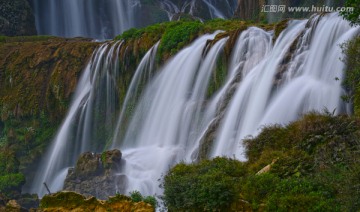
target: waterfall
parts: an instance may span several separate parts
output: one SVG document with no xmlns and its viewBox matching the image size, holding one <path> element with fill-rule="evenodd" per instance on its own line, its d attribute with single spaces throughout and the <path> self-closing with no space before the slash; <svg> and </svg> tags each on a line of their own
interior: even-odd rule
<svg viewBox="0 0 360 212">
<path fill-rule="evenodd" d="M 154 71 L 155 59 L 160 41 L 145 54 L 145 55 L 140 63 L 137 68 L 127 91 L 123 104 L 122 109 L 118 118 L 117 125 L 115 129 L 115 132 L 112 144 L 112 148 L 116 147 L 118 141 L 122 140 L 121 137 L 124 133 L 125 126 L 127 125 L 127 119 L 131 118 L 133 108 L 137 105 L 139 97 L 141 93 L 140 87 L 144 86 L 152 76 Z"/>
<path fill-rule="evenodd" d="M 244 151 L 240 141 L 248 135 L 256 135 L 261 127 L 270 124 L 287 124 L 306 112 L 315 111 L 322 111 L 325 107 L 331 111 L 336 110 L 336 114 L 347 112 L 345 103 L 339 98 L 344 92 L 341 86 L 343 65 L 340 59 L 342 54 L 339 45 L 352 38 L 359 32 L 359 28 L 350 28 L 348 23 L 340 18 L 334 13 L 323 17 L 317 16 L 310 22 L 310 26 L 306 28 L 306 21 L 292 21 L 287 28 L 280 36 L 272 49 L 257 66 L 249 70 L 243 69 L 239 71 L 247 73 L 238 88 L 228 108 L 213 149 L 212 156 L 222 155 L 231 156 L 235 155 L 237 158 L 244 159 Z M 291 46 L 297 44 L 297 50 L 290 61 L 286 64 L 282 64 L 283 60 L 287 55 Z"/>
<path fill-rule="evenodd" d="M 86 151 L 101 151 L 105 146 L 107 141 L 106 137 L 112 133 L 115 122 L 114 118 L 118 105 L 118 95 L 116 91 L 117 85 L 119 57 L 117 56 L 122 43 L 120 42 L 102 44 L 94 53 L 90 62 L 86 67 L 77 87 L 70 109 L 52 144 L 48 150 L 40 165 L 33 183 L 30 192 L 37 193 L 41 196 L 46 193 L 42 185 L 45 181 L 49 186 L 51 191 L 57 191 L 61 189 L 66 176 L 66 172 L 67 168 L 74 165 L 79 155 Z"/>
<path fill-rule="evenodd" d="M 237 0 L 228 0 L 224 1 L 214 0 L 188 0 L 184 1 L 179 5 L 170 0 L 159 0 L 161 8 L 165 10 L 168 15 L 169 20 L 173 20 L 176 14 L 182 13 L 186 13 L 195 16 L 199 15 L 198 13 L 207 13 L 208 18 L 212 19 L 216 18 L 220 18 L 224 19 L 233 17 L 235 10 L 237 6 Z M 205 19 L 205 14 L 202 14 L 199 18 Z"/>
<path fill-rule="evenodd" d="M 199 152 L 207 135 L 212 132 L 214 138 L 209 142 L 210 146 L 209 157 L 227 156 L 245 160 L 244 151 L 241 141 L 249 135 L 256 136 L 263 126 L 276 123 L 286 124 L 297 119 L 301 114 L 313 111 L 321 111 L 326 108 L 337 113 L 350 112 L 340 97 L 344 92 L 341 86 L 344 66 L 339 58 L 342 57 L 340 44 L 359 34 L 360 28 L 352 27 L 335 13 L 315 16 L 308 20 L 292 20 L 275 41 L 274 32 L 252 27 L 240 33 L 232 52 L 227 71 L 228 75 L 222 87 L 209 98 L 207 94 L 211 81 L 211 76 L 215 71 L 229 38 L 225 37 L 212 44 L 211 49 L 208 40 L 214 40 L 219 31 L 199 37 L 190 45 L 179 52 L 160 67 L 155 66 L 155 57 L 159 43 L 149 50 L 137 67 L 123 103 L 118 102 L 117 83 L 121 73 L 119 63 L 119 50 L 123 42 L 103 43 L 94 53 L 81 78 L 68 114 L 41 165 L 31 191 L 43 195 L 44 191 L 42 183 L 47 181 L 52 192 L 61 189 L 67 167 L 74 166 L 77 157 L 84 151 L 98 151 L 108 147 L 121 149 L 123 155 L 122 169 L 118 174 L 126 177 L 126 195 L 129 191 L 138 190 L 145 195 L 161 194 L 162 190 L 158 187 L 158 180 L 171 167 L 180 161 L 191 162 L 199 159 Z"/>
<path fill-rule="evenodd" d="M 111 38 L 134 26 L 134 17 L 133 10 L 139 2 L 138 0 L 108 0 L 104 1 L 98 0 L 34 0 L 34 10 L 37 30 L 39 34 L 52 35 L 64 37 L 75 37 L 80 36 L 101 39 Z"/>
<path fill-rule="evenodd" d="M 203 52 L 208 40 L 214 38 L 217 33 L 209 35 L 205 35 L 196 40 L 192 45 L 182 50 L 161 69 L 159 73 L 146 88 L 144 93 L 137 107 L 124 139 L 123 144 L 118 147 L 122 150 L 125 163 L 122 174 L 127 177 L 128 191 L 138 190 L 147 195 L 162 192 L 155 182 L 160 178 L 161 174 L 166 172 L 168 168 L 181 160 L 186 158 L 190 160 L 192 152 L 196 146 L 196 133 L 204 129 L 201 111 L 203 106 L 208 85 L 211 74 L 211 70 L 215 68 L 216 60 L 225 45 L 227 38 L 220 40 L 203 58 Z"/>
</svg>

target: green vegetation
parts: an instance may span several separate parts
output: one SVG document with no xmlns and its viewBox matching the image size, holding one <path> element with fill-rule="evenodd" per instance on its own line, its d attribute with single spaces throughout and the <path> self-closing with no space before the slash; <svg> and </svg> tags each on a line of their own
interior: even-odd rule
<svg viewBox="0 0 360 212">
<path fill-rule="evenodd" d="M 11 198 L 21 193 L 21 188 L 25 181 L 23 174 L 30 176 L 36 171 L 35 164 L 54 136 L 59 125 L 66 112 L 80 73 L 97 44 L 84 39 L 75 39 L 71 40 L 44 36 L 27 36 L 25 37 L 0 37 L 0 134 L 0 192 Z"/>
<path fill-rule="evenodd" d="M 80 194 L 73 192 L 60 192 L 53 194 L 44 196 L 40 203 L 40 209 L 47 211 L 135 211 L 154 212 L 154 207 L 144 202 L 136 202 L 132 201 L 129 197 L 122 195 L 117 195 L 108 199 L 110 200 L 104 201 L 98 200 L 94 197 L 87 198 Z"/>
<path fill-rule="evenodd" d="M 360 37 L 358 37 L 353 40 L 349 41 L 342 45 L 343 52 L 346 57 L 344 60 L 345 63 L 347 68 L 346 67 L 345 73 L 346 77 L 343 83 L 344 87 L 348 91 L 348 95 L 343 97 L 347 101 L 349 101 L 354 103 L 354 109 L 355 115 L 360 116 Z"/>
<path fill-rule="evenodd" d="M 199 21 L 189 20 L 185 20 L 166 22 L 153 25 L 144 28 L 138 29 L 133 28 L 116 37 L 115 40 L 123 40 L 127 43 L 132 43 L 132 44 L 140 42 L 145 44 L 139 46 L 150 46 L 154 45 L 157 41 L 161 40 L 159 49 L 160 59 L 163 61 L 178 52 L 182 48 L 190 43 L 200 35 L 207 33 L 212 33 L 218 30 L 222 30 L 227 32 L 229 36 L 235 35 L 237 31 L 245 30 L 248 26 L 257 26 L 269 30 L 273 29 L 274 25 L 241 21 L 239 20 L 231 20 L 215 19 L 207 21 L 203 23 Z"/>
<path fill-rule="evenodd" d="M 144 197 L 142 195 L 139 191 L 134 191 L 130 192 L 130 197 L 133 202 L 143 202 L 147 203 L 151 205 L 155 208 L 156 208 L 158 204 L 156 198 L 152 196 L 148 196 Z"/>
<path fill-rule="evenodd" d="M 344 19 L 348 20 L 353 25 L 360 25 L 360 5 L 358 0 L 346 0 L 345 5 L 345 7 L 350 7 L 354 8 L 354 11 L 350 12 L 351 11 L 344 11 L 340 12 Z"/>
<path fill-rule="evenodd" d="M 243 164 L 240 162 L 235 160 L 223 158 L 215 158 L 213 161 L 205 160 L 197 164 L 187 165 L 183 163 L 177 165 L 171 169 L 164 179 L 164 199 L 168 209 L 172 211 L 183 210 L 193 210 L 197 211 L 208 210 L 220 210 L 228 208 L 230 204 L 239 198 L 238 185 L 239 180 L 245 175 L 246 171 Z"/>
<path fill-rule="evenodd" d="M 21 193 L 21 188 L 22 186 L 25 182 L 25 176 L 21 173 L 19 173 L 19 163 L 13 152 L 7 152 L 7 150 L 6 149 L 2 149 L 0 153 L 0 193 L 1 193 L 5 194 L 7 198 L 12 198 L 17 195 Z"/>
<path fill-rule="evenodd" d="M 197 164 L 179 164 L 170 170 L 164 178 L 164 200 L 170 211 L 203 210 L 235 210 L 296 211 L 356 211 L 360 209 L 360 184 L 358 180 L 360 176 L 360 128 L 360 120 L 354 117 L 342 116 L 334 116 L 329 112 L 324 115 L 312 113 L 304 116 L 301 120 L 292 123 L 286 127 L 274 125 L 264 127 L 263 131 L 257 138 L 250 138 L 244 141 L 248 162 L 240 162 L 233 159 L 223 158 L 216 158 L 210 161 L 204 160 Z M 268 171 L 260 172 L 264 167 L 268 167 Z"/>
<path fill-rule="evenodd" d="M 172 55 L 185 46 L 190 41 L 194 40 L 194 39 L 201 28 L 201 22 L 197 21 L 192 21 L 194 22 L 183 22 L 179 25 L 168 29 L 164 34 L 162 38 L 160 49 L 160 53 L 165 52 L 170 52 Z"/>
</svg>

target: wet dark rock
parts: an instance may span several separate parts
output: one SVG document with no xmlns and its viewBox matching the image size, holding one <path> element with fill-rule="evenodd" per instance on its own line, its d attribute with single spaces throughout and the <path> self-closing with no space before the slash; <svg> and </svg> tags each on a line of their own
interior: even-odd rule
<svg viewBox="0 0 360 212">
<path fill-rule="evenodd" d="M 18 200 L 17 198 L 17 202 L 22 208 L 29 209 L 34 208 L 38 208 L 40 202 L 37 194 L 22 194 Z"/>
<path fill-rule="evenodd" d="M 31 8 L 27 0 L 1 0 L 0 7 L 0 35 L 13 36 L 36 35 L 35 19 Z"/>
<path fill-rule="evenodd" d="M 68 174 L 66 178 L 64 186 L 64 190 L 76 192 L 86 196 L 94 196 L 100 199 L 106 199 L 110 196 L 114 196 L 117 192 L 121 192 L 124 190 L 124 186 L 126 182 L 126 177 L 122 175 L 117 174 L 120 170 L 123 162 L 121 159 L 122 155 L 119 150 L 112 150 L 101 153 L 103 154 L 97 154 L 89 152 L 83 153 L 79 158 L 75 167 L 69 169 Z"/>
</svg>

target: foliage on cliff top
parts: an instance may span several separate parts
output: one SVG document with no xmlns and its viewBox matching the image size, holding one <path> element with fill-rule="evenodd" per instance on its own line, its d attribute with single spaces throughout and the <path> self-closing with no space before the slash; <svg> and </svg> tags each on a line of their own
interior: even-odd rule
<svg viewBox="0 0 360 212">
<path fill-rule="evenodd" d="M 187 165 L 182 163 L 171 169 L 164 179 L 165 201 L 170 210 L 174 211 L 191 209 L 208 210 L 210 205 L 218 209 L 226 210 L 297 211 L 356 211 L 360 209 L 360 184 L 358 180 L 360 176 L 360 120 L 354 117 L 342 116 L 334 116 L 330 113 L 323 115 L 311 113 L 301 119 L 286 126 L 266 126 L 258 137 L 244 140 L 248 162 L 237 162 L 232 159 L 218 158 L 210 161 L 206 160 L 196 164 Z M 261 174 L 256 174 L 266 166 L 268 170 Z M 231 167 L 228 172 L 226 167 Z M 218 165 L 221 160 L 221 166 Z"/>
<path fill-rule="evenodd" d="M 164 60 L 173 55 L 186 45 L 190 43 L 199 36 L 208 33 L 212 33 L 218 30 L 226 31 L 230 35 L 239 30 L 243 30 L 251 26 L 256 26 L 268 30 L 272 30 L 275 25 L 271 24 L 266 25 L 261 23 L 248 22 L 237 20 L 232 20 L 215 19 L 204 22 L 184 20 L 170 22 L 166 22 L 149 26 L 144 28 L 138 29 L 133 28 L 116 37 L 115 40 L 123 40 L 128 43 L 144 42 L 144 39 L 148 44 L 147 46 L 153 46 L 157 41 L 161 40 L 159 50 L 161 59 Z"/>
<path fill-rule="evenodd" d="M 353 9 L 353 11 L 341 11 L 340 13 L 343 17 L 345 19 L 349 21 L 353 25 L 360 25 L 360 5 L 358 0 L 346 0 L 345 5 L 345 7 L 352 7 Z"/>
</svg>

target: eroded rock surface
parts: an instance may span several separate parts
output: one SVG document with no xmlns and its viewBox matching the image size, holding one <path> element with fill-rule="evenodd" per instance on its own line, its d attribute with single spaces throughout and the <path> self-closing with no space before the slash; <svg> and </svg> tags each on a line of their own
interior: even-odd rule
<svg viewBox="0 0 360 212">
<path fill-rule="evenodd" d="M 119 192 L 123 191 L 126 180 L 125 176 L 117 175 L 121 168 L 121 159 L 122 155 L 119 150 L 111 150 L 105 152 L 101 154 L 97 154 L 89 152 L 83 153 L 79 158 L 75 167 L 70 169 L 66 178 L 64 186 L 64 190 L 77 192 L 86 196 L 95 196 L 100 199 L 106 199 L 110 196 L 112 196 Z"/>
</svg>

